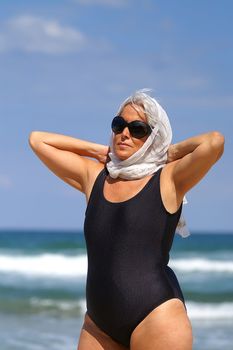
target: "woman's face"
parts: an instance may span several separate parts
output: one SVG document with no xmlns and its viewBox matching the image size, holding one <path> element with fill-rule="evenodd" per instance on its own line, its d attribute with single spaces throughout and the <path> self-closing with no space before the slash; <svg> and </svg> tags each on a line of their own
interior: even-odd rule
<svg viewBox="0 0 233 350">
<path fill-rule="evenodd" d="M 135 138 L 131 136 L 128 127 L 125 127 L 123 131 L 121 133 L 117 134 L 113 134 L 113 149 L 115 154 L 120 160 L 124 160 L 128 158 L 133 154 L 140 149 L 148 137 L 148 135 L 140 139 Z M 138 106 L 139 111 L 134 108 L 131 104 L 127 104 L 123 109 L 120 114 L 125 120 L 127 123 L 137 120 L 139 120 L 147 123 L 146 117 L 143 111 L 142 107 Z"/>
</svg>

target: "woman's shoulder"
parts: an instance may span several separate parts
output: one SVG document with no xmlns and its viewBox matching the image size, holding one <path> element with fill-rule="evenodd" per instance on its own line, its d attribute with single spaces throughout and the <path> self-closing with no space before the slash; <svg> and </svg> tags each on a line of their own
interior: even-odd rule
<svg viewBox="0 0 233 350">
<path fill-rule="evenodd" d="M 87 171 L 86 184 L 85 189 L 85 193 L 87 200 L 88 202 L 88 200 L 94 184 L 98 176 L 105 168 L 105 164 L 103 163 L 92 161 L 88 164 Z"/>
<path fill-rule="evenodd" d="M 180 206 L 180 205 L 183 199 L 183 195 L 179 193 L 178 192 L 174 181 L 173 172 L 174 168 L 176 164 L 175 163 L 180 160 L 168 163 L 162 168 L 160 178 L 160 190 L 163 203 L 166 209 L 169 213 L 175 213 Z"/>
</svg>

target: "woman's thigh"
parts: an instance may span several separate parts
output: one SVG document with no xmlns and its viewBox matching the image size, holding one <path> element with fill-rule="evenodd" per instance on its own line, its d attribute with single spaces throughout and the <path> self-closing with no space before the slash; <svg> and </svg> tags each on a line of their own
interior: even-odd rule
<svg viewBox="0 0 233 350">
<path fill-rule="evenodd" d="M 116 342 L 99 328 L 86 313 L 84 319 L 84 321 L 80 334 L 79 342 L 77 350 L 126 350 L 127 348 Z"/>
<path fill-rule="evenodd" d="M 184 306 L 181 300 L 174 298 L 161 304 L 146 316 L 140 324 L 136 327 L 131 335 L 130 346 L 130 350 L 166 350 L 170 349 L 175 350 L 192 350 L 193 339 L 192 332 L 192 327 Z"/>
</svg>

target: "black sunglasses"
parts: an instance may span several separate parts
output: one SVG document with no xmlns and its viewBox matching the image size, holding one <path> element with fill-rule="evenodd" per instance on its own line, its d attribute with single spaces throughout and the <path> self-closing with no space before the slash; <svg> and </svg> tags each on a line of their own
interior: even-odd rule
<svg viewBox="0 0 233 350">
<path fill-rule="evenodd" d="M 151 134 L 152 130 L 152 128 L 147 124 L 145 122 L 136 120 L 129 123 L 126 122 L 123 117 L 119 116 L 117 116 L 113 118 L 111 126 L 112 130 L 115 134 L 117 134 L 121 133 L 124 129 L 127 126 L 132 137 L 137 138 L 139 139 Z"/>
</svg>

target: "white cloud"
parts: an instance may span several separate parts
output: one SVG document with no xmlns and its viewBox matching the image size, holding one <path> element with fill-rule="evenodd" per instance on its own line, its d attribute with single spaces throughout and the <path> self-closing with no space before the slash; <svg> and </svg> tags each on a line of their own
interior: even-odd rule
<svg viewBox="0 0 233 350">
<path fill-rule="evenodd" d="M 7 189 L 12 187 L 12 182 L 10 178 L 5 175 L 0 174 L 0 188 Z"/>
<path fill-rule="evenodd" d="M 111 6 L 120 7 L 125 5 L 128 4 L 128 0 L 75 0 L 76 3 L 79 3 L 85 5 L 102 5 Z"/>
<path fill-rule="evenodd" d="M 79 31 L 70 27 L 61 26 L 57 21 L 47 20 L 37 17 L 29 15 L 22 15 L 6 22 L 0 32 L 0 51 L 4 52 L 14 50 L 18 50 L 26 52 L 38 52 L 50 54 L 54 54 L 74 52 L 78 51 L 88 46 L 88 41 L 85 35 Z"/>
</svg>

